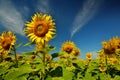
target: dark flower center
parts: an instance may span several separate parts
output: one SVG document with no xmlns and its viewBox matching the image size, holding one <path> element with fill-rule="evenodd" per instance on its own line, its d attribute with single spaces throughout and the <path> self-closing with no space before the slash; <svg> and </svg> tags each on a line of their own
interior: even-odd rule
<svg viewBox="0 0 120 80">
<path fill-rule="evenodd" d="M 72 52 L 72 48 L 71 47 L 67 47 L 65 50 L 68 54 Z"/>
<path fill-rule="evenodd" d="M 42 25 L 38 25 L 35 29 L 35 32 L 34 32 L 37 36 L 42 37 L 44 37 L 47 32 L 48 32 L 48 28 L 47 24 L 40 24 Z"/>
<path fill-rule="evenodd" d="M 3 43 L 3 47 L 5 50 L 9 50 L 10 49 L 10 45 L 11 45 L 10 41 L 3 41 L 2 45 Z"/>
</svg>

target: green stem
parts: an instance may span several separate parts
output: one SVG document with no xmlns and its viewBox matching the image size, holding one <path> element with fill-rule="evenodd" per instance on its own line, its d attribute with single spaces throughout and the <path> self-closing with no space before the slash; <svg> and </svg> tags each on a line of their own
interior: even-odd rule
<svg viewBox="0 0 120 80">
<path fill-rule="evenodd" d="M 86 66 L 85 72 L 85 76 L 86 78 L 86 74 L 88 71 L 88 67 L 89 69 L 91 60 L 88 60 L 88 64 Z"/>
<path fill-rule="evenodd" d="M 107 56 L 105 56 L 106 68 L 106 74 L 108 78 L 108 65 Z"/>
<path fill-rule="evenodd" d="M 108 68 L 107 60 L 107 56 L 105 56 L 105 57 L 106 69 Z M 109 71 L 106 71 L 106 75 L 108 72 Z"/>
<path fill-rule="evenodd" d="M 0 62 L 4 61 L 3 60 L 3 53 L 0 53 L 1 54 L 0 58 Z"/>
<path fill-rule="evenodd" d="M 16 54 L 16 49 L 14 45 L 13 48 L 15 59 L 15 67 L 18 68 L 18 62 Z"/>
<path fill-rule="evenodd" d="M 41 80 L 44 80 L 45 76 L 45 54 L 43 54 L 43 79 Z"/>
<path fill-rule="evenodd" d="M 42 80 L 46 79 L 45 78 L 45 66 L 46 68 L 45 59 L 45 55 L 46 53 L 44 51 L 43 56 L 43 76 Z M 45 48 L 45 42 L 44 40 L 43 49 Z"/>
</svg>

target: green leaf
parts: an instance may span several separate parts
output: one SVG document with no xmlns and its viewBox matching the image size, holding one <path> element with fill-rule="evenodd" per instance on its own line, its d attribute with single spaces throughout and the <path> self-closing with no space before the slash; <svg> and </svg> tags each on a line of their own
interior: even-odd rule
<svg viewBox="0 0 120 80">
<path fill-rule="evenodd" d="M 0 75 L 5 73 L 7 69 L 5 66 L 0 66 Z"/>
<path fill-rule="evenodd" d="M 100 76 L 100 80 L 110 80 L 110 75 L 105 73 L 101 73 Z"/>
<path fill-rule="evenodd" d="M 114 65 L 115 68 L 120 71 L 120 64 L 116 64 L 118 65 Z"/>
<path fill-rule="evenodd" d="M 87 75 L 87 76 L 82 79 L 85 80 L 96 80 L 95 77 L 93 77 L 89 75 Z M 101 78 L 101 80 L 102 80 L 102 79 Z M 104 79 L 103 78 L 103 80 L 104 80 Z"/>
<path fill-rule="evenodd" d="M 36 69 L 39 69 L 37 70 L 42 69 L 40 70 L 44 69 L 44 65 L 42 64 L 36 64 Z"/>
<path fill-rule="evenodd" d="M 84 76 L 83 80 L 96 80 L 94 76 L 93 78 L 91 74 L 92 73 L 86 72 L 85 77 Z"/>
<path fill-rule="evenodd" d="M 54 51 L 56 47 L 52 46 L 51 46 L 48 48 L 52 51 L 53 49 Z"/>
<path fill-rule="evenodd" d="M 16 48 L 20 47 L 23 43 L 19 43 L 21 44 L 17 44 L 16 47 Z"/>
<path fill-rule="evenodd" d="M 34 43 L 32 42 L 28 42 L 30 43 L 27 43 L 23 46 L 29 46 Z"/>
<path fill-rule="evenodd" d="M 63 75 L 62 72 L 62 67 L 58 66 L 58 67 L 51 71 L 50 74 L 52 77 L 61 77 Z"/>
<path fill-rule="evenodd" d="M 61 56 L 67 53 L 65 52 L 60 51 L 59 54 L 59 56 Z"/>
<path fill-rule="evenodd" d="M 30 52 L 25 52 L 22 54 L 27 55 L 31 55 L 35 53 L 32 51 Z"/>
<path fill-rule="evenodd" d="M 54 46 L 50 46 L 46 48 L 43 48 L 41 51 L 45 53 L 55 50 L 55 47 Z"/>
<path fill-rule="evenodd" d="M 17 78 L 20 74 L 21 76 L 21 72 L 19 71 L 17 70 L 19 69 L 14 69 L 10 70 L 10 71 L 7 75 L 6 73 L 4 80 L 15 80 L 15 78 Z"/>
<path fill-rule="evenodd" d="M 74 75 L 74 73 L 69 71 L 64 68 L 63 71 L 63 76 L 64 80 L 72 80 L 72 79 Z"/>
<path fill-rule="evenodd" d="M 18 78 L 18 77 L 27 73 L 34 72 L 32 71 L 37 71 L 37 69 L 32 69 L 30 65 L 28 64 L 24 64 L 26 65 L 23 65 L 19 68 L 14 68 L 9 71 L 8 74 L 5 75 L 5 79 L 3 80 L 14 80 Z"/>
<path fill-rule="evenodd" d="M 83 77 L 80 72 L 79 74 L 78 72 L 77 76 L 77 80 L 79 80 L 83 78 Z"/>
<path fill-rule="evenodd" d="M 48 75 L 47 74 L 46 80 L 52 80 L 52 76 Z"/>
<path fill-rule="evenodd" d="M 37 76 L 30 76 L 28 80 L 39 80 L 41 79 Z"/>
<path fill-rule="evenodd" d="M 14 80 L 27 80 L 26 76 L 19 76 L 21 77 L 18 77 Z"/>
<path fill-rule="evenodd" d="M 67 79 L 63 79 L 62 77 L 53 77 L 52 80 L 65 80 Z"/>
<path fill-rule="evenodd" d="M 117 74 L 113 80 L 120 80 L 120 76 L 117 76 Z"/>
<path fill-rule="evenodd" d="M 59 53 L 54 53 L 50 55 L 53 57 L 51 58 L 55 58 L 59 56 Z"/>
</svg>

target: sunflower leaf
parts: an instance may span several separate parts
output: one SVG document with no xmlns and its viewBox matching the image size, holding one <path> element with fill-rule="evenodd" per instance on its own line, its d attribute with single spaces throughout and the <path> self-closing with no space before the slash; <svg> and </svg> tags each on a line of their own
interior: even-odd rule
<svg viewBox="0 0 120 80">
<path fill-rule="evenodd" d="M 23 54 L 27 55 L 31 55 L 35 53 L 32 51 L 30 52 L 24 52 Z"/>
<path fill-rule="evenodd" d="M 32 72 L 39 70 L 37 69 L 32 69 L 30 65 L 28 64 L 24 64 L 26 65 L 22 65 L 22 66 L 18 68 L 14 68 L 9 71 L 7 75 L 6 73 L 4 80 L 14 80 L 21 76 L 22 75 L 27 74 L 28 72 L 28 74 Z"/>
<path fill-rule="evenodd" d="M 72 80 L 73 75 L 74 76 L 73 72 L 71 72 L 67 70 L 64 68 L 63 69 L 63 76 L 64 80 Z"/>
<path fill-rule="evenodd" d="M 6 67 L 2 66 L 0 66 L 0 75 L 5 73 L 7 69 Z"/>
<path fill-rule="evenodd" d="M 34 43 L 32 42 L 28 42 L 30 43 L 27 43 L 23 46 L 29 46 Z"/>
<path fill-rule="evenodd" d="M 16 48 L 20 47 L 23 43 L 19 43 L 21 44 L 17 44 L 16 47 Z"/>
<path fill-rule="evenodd" d="M 54 53 L 50 55 L 53 57 L 51 58 L 55 58 L 59 56 L 59 53 Z"/>
<path fill-rule="evenodd" d="M 49 52 L 55 50 L 56 47 L 52 46 L 49 46 L 49 48 L 45 48 L 46 51 Z"/>
</svg>

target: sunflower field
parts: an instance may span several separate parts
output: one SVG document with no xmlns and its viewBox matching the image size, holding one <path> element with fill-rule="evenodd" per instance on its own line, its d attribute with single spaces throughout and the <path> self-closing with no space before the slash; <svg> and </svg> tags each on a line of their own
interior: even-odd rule
<svg viewBox="0 0 120 80">
<path fill-rule="evenodd" d="M 90 52 L 86 53 L 86 59 L 83 59 L 79 58 L 80 54 L 80 50 L 73 41 L 67 40 L 61 45 L 61 48 L 59 52 L 49 54 L 54 50 L 55 50 L 55 46 L 52 46 L 48 44 L 49 41 L 56 37 L 56 30 L 55 23 L 51 16 L 46 14 L 37 13 L 35 14 L 34 14 L 31 20 L 26 22 L 25 27 L 23 31 L 29 39 L 30 42 L 27 43 L 23 46 L 29 46 L 34 44 L 35 46 L 34 51 L 30 52 L 26 52 L 22 54 L 20 54 L 16 53 L 18 47 L 22 46 L 22 44 L 17 44 L 17 38 L 14 33 L 10 31 L 6 31 L 1 34 L 0 37 L 0 80 L 120 80 L 120 61 L 119 63 L 120 57 L 120 38 L 118 37 L 114 37 L 112 38 L 108 41 L 103 41 L 101 50 L 97 51 L 98 55 L 97 57 L 93 59 L 92 57 L 92 53 Z"/>
</svg>

